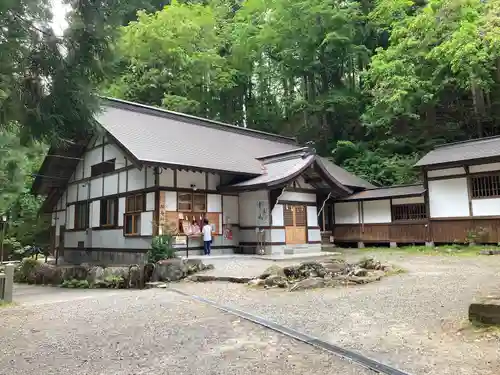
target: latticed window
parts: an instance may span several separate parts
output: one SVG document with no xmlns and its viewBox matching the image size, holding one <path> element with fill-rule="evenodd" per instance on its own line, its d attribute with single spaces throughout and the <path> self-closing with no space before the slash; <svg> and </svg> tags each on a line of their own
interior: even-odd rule
<svg viewBox="0 0 500 375">
<path fill-rule="evenodd" d="M 302 227 L 306 226 L 306 210 L 305 206 L 299 205 L 290 205 L 286 204 L 284 207 L 284 226 L 295 226 Z"/>
<path fill-rule="evenodd" d="M 500 174 L 497 174 L 474 176 L 471 177 L 471 194 L 472 198 L 500 197 Z"/>
<path fill-rule="evenodd" d="M 143 194 L 136 194 L 126 198 L 126 209 L 124 221 L 125 221 L 125 235 L 136 235 L 140 234 L 140 224 L 141 214 L 144 210 L 144 203 L 145 203 Z"/>
<path fill-rule="evenodd" d="M 393 221 L 414 220 L 422 220 L 427 218 L 426 207 L 424 203 L 419 203 L 415 204 L 393 205 L 392 208 L 392 213 Z"/>
</svg>

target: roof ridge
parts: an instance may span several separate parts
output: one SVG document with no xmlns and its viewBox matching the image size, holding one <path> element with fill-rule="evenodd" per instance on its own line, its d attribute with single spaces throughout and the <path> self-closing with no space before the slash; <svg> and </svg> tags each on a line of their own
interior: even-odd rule
<svg viewBox="0 0 500 375">
<path fill-rule="evenodd" d="M 208 126 L 217 126 L 223 130 L 234 131 L 250 135 L 260 136 L 268 139 L 273 137 L 276 141 L 280 141 L 286 143 L 296 143 L 297 141 L 295 137 L 290 137 L 281 135 L 248 128 L 222 122 L 215 120 L 200 117 L 179 112 L 172 111 L 157 107 L 129 101 L 121 99 L 103 96 L 101 98 L 122 109 L 128 109 L 125 107 L 133 107 L 161 114 L 185 119 L 195 121 L 197 125 Z"/>
<path fill-rule="evenodd" d="M 448 143 L 446 143 L 439 145 L 435 146 L 434 149 L 435 150 L 439 148 L 444 148 L 449 146 L 453 146 L 457 145 L 470 143 L 479 141 L 490 140 L 500 138 L 500 135 L 495 135 L 497 136 L 491 136 L 487 137 L 477 138 L 466 140 Z"/>
<path fill-rule="evenodd" d="M 406 187 L 417 186 L 423 186 L 423 183 L 414 183 L 412 184 L 405 184 L 386 186 L 380 187 L 370 188 L 363 190 L 363 191 L 383 189 L 394 188 Z"/>
</svg>

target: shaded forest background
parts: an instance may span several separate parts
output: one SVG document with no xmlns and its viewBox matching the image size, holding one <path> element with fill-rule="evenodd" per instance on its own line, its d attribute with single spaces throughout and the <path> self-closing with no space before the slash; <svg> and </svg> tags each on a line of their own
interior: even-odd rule
<svg viewBox="0 0 500 375">
<path fill-rule="evenodd" d="M 303 143 L 310 142 L 320 154 L 332 157 L 336 163 L 377 185 L 405 184 L 418 181 L 419 177 L 413 166 L 417 158 L 437 144 L 500 134 L 500 0 L 207 0 L 203 1 L 117 0 L 66 0 L 72 5 L 65 34 L 57 37 L 51 29 L 51 5 L 49 0 L 8 0 L 0 4 L 0 174 L 0 213 L 9 213 L 8 240 L 15 246 L 43 240 L 47 223 L 37 216 L 40 199 L 33 197 L 28 189 L 49 144 L 66 142 L 94 126 L 92 115 L 98 107 L 97 94 L 107 95 L 266 131 L 295 136 Z"/>
</svg>

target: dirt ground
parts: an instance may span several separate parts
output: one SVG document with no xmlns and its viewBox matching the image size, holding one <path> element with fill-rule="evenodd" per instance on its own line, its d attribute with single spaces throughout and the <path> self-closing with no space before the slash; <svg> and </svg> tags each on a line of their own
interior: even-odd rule
<svg viewBox="0 0 500 375">
<path fill-rule="evenodd" d="M 361 286 L 347 287 L 299 292 L 287 292 L 280 290 L 254 290 L 244 285 L 221 283 L 195 283 L 183 282 L 173 286 L 184 291 L 244 310 L 344 347 L 354 350 L 414 374 L 500 375 L 500 337 L 493 333 L 478 333 L 467 326 L 467 308 L 476 295 L 500 291 L 500 256 L 487 256 L 467 257 L 411 255 L 398 252 L 391 253 L 386 251 L 373 254 L 350 252 L 342 255 L 348 260 L 356 260 L 363 256 L 373 256 L 382 261 L 395 264 L 406 269 L 408 273 L 388 277 L 379 282 Z M 257 275 L 270 264 L 288 264 L 288 262 L 268 263 L 254 259 L 214 260 L 208 261 L 216 266 L 211 273 L 245 276 Z"/>
</svg>

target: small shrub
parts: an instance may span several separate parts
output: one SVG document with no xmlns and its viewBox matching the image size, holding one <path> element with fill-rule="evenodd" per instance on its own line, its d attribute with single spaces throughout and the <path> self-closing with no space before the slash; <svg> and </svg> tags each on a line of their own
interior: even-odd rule
<svg viewBox="0 0 500 375">
<path fill-rule="evenodd" d="M 34 272 L 36 268 L 40 264 L 37 260 L 30 258 L 26 258 L 21 261 L 20 265 L 16 268 L 14 278 L 15 282 L 24 283 L 28 282 L 32 282 Z"/>
<path fill-rule="evenodd" d="M 156 236 L 152 239 L 151 247 L 147 254 L 149 263 L 155 263 L 163 259 L 168 259 L 175 258 L 175 250 L 172 246 L 172 242 L 173 236 L 169 234 L 164 235 Z"/>
<path fill-rule="evenodd" d="M 113 288 L 117 289 L 121 288 L 125 288 L 125 281 L 123 277 L 119 276 L 107 276 L 104 281 L 107 285 L 108 288 Z"/>
<path fill-rule="evenodd" d="M 62 288 L 77 288 L 86 289 L 90 288 L 90 285 L 88 281 L 86 280 L 82 280 L 72 279 L 70 280 L 64 280 L 61 285 Z"/>
</svg>

